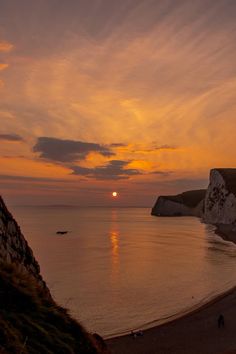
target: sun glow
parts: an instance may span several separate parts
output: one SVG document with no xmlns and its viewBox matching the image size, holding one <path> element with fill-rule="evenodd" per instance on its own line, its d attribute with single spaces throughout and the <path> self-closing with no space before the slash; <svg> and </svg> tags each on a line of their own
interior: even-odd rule
<svg viewBox="0 0 236 354">
<path fill-rule="evenodd" d="M 116 198 L 118 195 L 118 193 L 114 191 L 113 193 L 112 191 L 112 197 Z"/>
</svg>

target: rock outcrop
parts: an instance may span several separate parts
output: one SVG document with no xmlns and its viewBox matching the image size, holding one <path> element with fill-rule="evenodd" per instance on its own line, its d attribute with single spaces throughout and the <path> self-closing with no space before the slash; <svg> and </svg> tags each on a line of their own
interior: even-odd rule
<svg viewBox="0 0 236 354">
<path fill-rule="evenodd" d="M 204 204 L 204 214 L 203 218 L 204 222 L 211 224 L 232 224 L 236 223 L 236 169 L 214 169 L 210 171 L 210 182 L 207 191 Z"/>
<path fill-rule="evenodd" d="M 196 216 L 201 217 L 203 213 L 204 200 L 206 192 L 206 190 L 195 190 L 191 191 L 188 191 L 178 195 L 172 196 L 159 196 L 152 210 L 152 215 L 161 216 Z"/>
<path fill-rule="evenodd" d="M 20 228 L 7 208 L 2 198 L 0 196 L 0 261 L 9 264 L 13 264 L 17 266 L 17 268 L 24 272 L 28 273 L 35 278 L 39 285 L 44 289 L 46 293 L 50 296 L 50 292 L 42 278 L 39 265 L 34 256 L 32 251 L 20 230 Z"/>
</svg>

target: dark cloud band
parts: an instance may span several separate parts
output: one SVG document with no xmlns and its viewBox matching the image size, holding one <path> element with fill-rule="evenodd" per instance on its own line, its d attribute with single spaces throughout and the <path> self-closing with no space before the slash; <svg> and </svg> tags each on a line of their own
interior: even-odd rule
<svg viewBox="0 0 236 354">
<path fill-rule="evenodd" d="M 131 176 L 137 175 L 141 175 L 143 173 L 142 172 L 136 169 L 125 169 L 129 162 L 120 160 L 111 160 L 107 165 L 101 166 L 94 168 L 87 168 L 78 166 L 74 166 L 70 167 L 73 169 L 73 174 L 78 175 L 84 176 L 101 180 L 110 180 L 127 179 Z"/>
<path fill-rule="evenodd" d="M 64 140 L 55 138 L 47 137 L 39 137 L 36 144 L 33 148 L 33 152 L 40 152 L 40 158 L 44 158 L 50 160 L 58 162 L 65 162 L 69 163 L 85 159 L 87 155 L 91 152 L 97 152 L 102 155 L 108 157 L 112 156 L 114 154 L 109 147 L 94 143 L 77 141 L 71 140 Z"/>
<path fill-rule="evenodd" d="M 23 141 L 23 138 L 20 136 L 16 134 L 0 134 L 0 140 L 11 141 L 15 142 L 22 141 Z"/>
</svg>

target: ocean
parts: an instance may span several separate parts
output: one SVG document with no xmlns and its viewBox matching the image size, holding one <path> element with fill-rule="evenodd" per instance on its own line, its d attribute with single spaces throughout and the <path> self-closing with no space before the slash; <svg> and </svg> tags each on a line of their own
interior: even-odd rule
<svg viewBox="0 0 236 354">
<path fill-rule="evenodd" d="M 126 333 L 131 330 L 148 328 L 190 311 L 230 288 L 236 284 L 236 247 L 233 243 L 224 241 L 214 234 L 214 227 L 201 223 L 199 219 L 191 217 L 164 218 L 151 216 L 149 208 L 120 208 L 51 206 L 19 207 L 10 208 L 41 267 L 41 272 L 57 302 L 68 309 L 89 331 L 98 333 L 106 338 Z M 68 230 L 68 234 L 62 235 L 55 234 L 59 230 Z"/>
</svg>

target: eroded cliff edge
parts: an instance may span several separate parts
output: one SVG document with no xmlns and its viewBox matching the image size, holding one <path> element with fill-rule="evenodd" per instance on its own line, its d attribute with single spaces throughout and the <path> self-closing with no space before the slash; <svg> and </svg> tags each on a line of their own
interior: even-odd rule
<svg viewBox="0 0 236 354">
<path fill-rule="evenodd" d="M 53 354 L 57 353 L 72 354 L 107 354 L 108 350 L 103 339 L 99 336 L 90 334 L 75 320 L 70 316 L 67 310 L 56 304 L 51 295 L 49 290 L 40 273 L 40 267 L 34 256 L 17 223 L 7 208 L 2 198 L 0 196 L 0 353 L 5 354 Z"/>
</svg>

